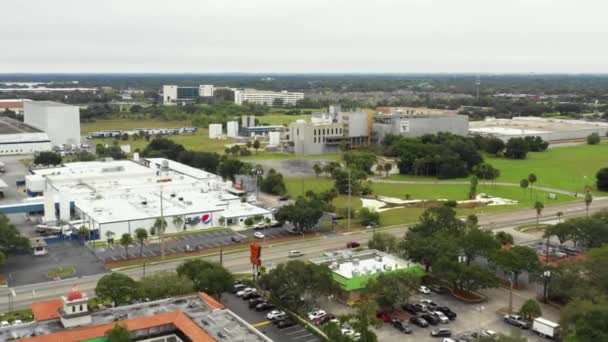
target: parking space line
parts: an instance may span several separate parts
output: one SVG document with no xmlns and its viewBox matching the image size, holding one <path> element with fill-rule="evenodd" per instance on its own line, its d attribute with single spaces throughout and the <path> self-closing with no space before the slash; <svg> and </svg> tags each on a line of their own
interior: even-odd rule
<svg viewBox="0 0 608 342">
<path fill-rule="evenodd" d="M 291 335 L 299 333 L 303 331 L 306 331 L 306 329 L 302 328 L 302 329 L 285 334 L 287 335 Z"/>
<path fill-rule="evenodd" d="M 308 333 L 308 334 L 300 336 L 294 337 L 292 338 L 295 340 L 306 337 L 313 336 L 313 334 L 312 333 Z"/>
<path fill-rule="evenodd" d="M 270 324 L 272 322 L 269 320 L 265 320 L 267 321 L 263 321 L 255 324 L 252 324 L 252 326 L 257 328 L 258 327 L 259 327 Z"/>
</svg>

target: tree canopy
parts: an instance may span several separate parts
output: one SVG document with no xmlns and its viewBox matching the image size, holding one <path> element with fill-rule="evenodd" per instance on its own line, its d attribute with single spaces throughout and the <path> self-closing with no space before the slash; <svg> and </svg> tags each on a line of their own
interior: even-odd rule
<svg viewBox="0 0 608 342">
<path fill-rule="evenodd" d="M 203 291 L 217 298 L 221 298 L 221 293 L 230 289 L 234 280 L 232 274 L 219 264 L 199 259 L 194 259 L 183 262 L 177 269 L 177 275 L 188 278 L 193 282 L 194 288 L 197 291 Z"/>
<path fill-rule="evenodd" d="M 131 300 L 137 298 L 138 290 L 136 281 L 124 274 L 114 272 L 105 275 L 99 280 L 95 289 L 95 292 L 98 297 L 112 300 L 115 306 L 118 306 L 127 303 Z"/>
</svg>

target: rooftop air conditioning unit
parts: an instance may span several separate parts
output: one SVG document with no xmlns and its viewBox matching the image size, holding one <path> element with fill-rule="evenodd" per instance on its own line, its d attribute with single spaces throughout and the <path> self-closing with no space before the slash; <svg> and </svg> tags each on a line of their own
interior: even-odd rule
<svg viewBox="0 0 608 342">
<path fill-rule="evenodd" d="M 183 197 L 179 197 L 178 199 L 179 201 L 183 201 Z"/>
<path fill-rule="evenodd" d="M 173 193 L 170 195 L 172 198 L 176 196 L 177 195 Z"/>
<path fill-rule="evenodd" d="M 141 201 L 141 205 L 147 206 L 145 205 L 147 205 L 147 201 Z"/>
</svg>

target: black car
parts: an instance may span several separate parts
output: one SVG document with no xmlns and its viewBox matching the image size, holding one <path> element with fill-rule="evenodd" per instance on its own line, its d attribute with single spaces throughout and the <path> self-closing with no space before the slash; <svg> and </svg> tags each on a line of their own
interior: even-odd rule
<svg viewBox="0 0 608 342">
<path fill-rule="evenodd" d="M 424 313 L 419 316 L 428 322 L 428 323 L 432 325 L 436 325 L 440 323 L 440 321 L 438 317 L 429 313 Z"/>
<path fill-rule="evenodd" d="M 410 326 L 406 323 L 398 319 L 394 319 L 390 322 L 392 322 L 393 327 L 405 334 L 411 334 L 412 332 L 412 330 Z"/>
<path fill-rule="evenodd" d="M 286 318 L 286 319 L 276 322 L 276 324 L 277 328 L 282 329 L 294 326 L 297 324 L 295 321 L 289 318 Z"/>
<path fill-rule="evenodd" d="M 262 301 L 255 307 L 256 311 L 268 311 L 274 309 L 275 309 L 275 305 L 271 303 L 264 301 Z"/>
<path fill-rule="evenodd" d="M 410 318 L 410 323 L 414 324 L 420 327 L 425 328 L 429 326 L 429 324 L 426 320 L 421 317 L 417 316 L 414 316 Z"/>
<path fill-rule="evenodd" d="M 260 297 L 258 298 L 254 298 L 249 300 L 248 303 L 248 307 L 251 308 L 255 308 L 261 303 L 265 301 Z"/>
<path fill-rule="evenodd" d="M 440 328 L 441 329 L 436 329 L 431 331 L 430 335 L 433 337 L 450 337 L 452 333 L 450 329 Z"/>
<path fill-rule="evenodd" d="M 247 300 L 256 298 L 260 298 L 262 296 L 259 293 L 255 292 L 250 292 L 252 293 L 248 293 L 242 296 L 242 299 Z"/>
<path fill-rule="evenodd" d="M 402 304 L 402 309 L 407 312 L 412 314 L 415 315 L 419 312 L 417 308 L 414 304 L 404 304 L 403 306 Z"/>
<path fill-rule="evenodd" d="M 436 310 L 441 312 L 445 315 L 451 320 L 457 319 L 456 318 L 457 316 L 458 315 L 454 312 L 449 308 L 445 306 L 440 306 L 435 309 Z"/>
</svg>

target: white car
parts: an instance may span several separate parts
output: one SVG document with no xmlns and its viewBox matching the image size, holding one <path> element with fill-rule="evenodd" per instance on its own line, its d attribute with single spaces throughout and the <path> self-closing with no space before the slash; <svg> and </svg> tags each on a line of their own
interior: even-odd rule
<svg viewBox="0 0 608 342">
<path fill-rule="evenodd" d="M 284 315 L 286 314 L 282 311 L 278 310 L 273 310 L 269 312 L 266 317 L 268 318 L 266 319 L 272 320 L 279 316 Z"/>
<path fill-rule="evenodd" d="M 349 328 L 342 328 L 341 330 L 341 334 L 345 336 L 351 337 L 351 338 L 356 340 L 360 338 L 361 334 L 359 332 L 355 332 L 353 329 Z"/>
<path fill-rule="evenodd" d="M 439 319 L 440 323 L 445 324 L 449 323 L 449 319 L 443 312 L 439 311 L 433 311 L 432 313 Z"/>
<path fill-rule="evenodd" d="M 292 250 L 288 252 L 288 257 L 290 257 L 290 258 L 303 256 L 303 253 L 301 251 L 297 250 Z"/>
<path fill-rule="evenodd" d="M 1 321 L 0 324 L 1 327 L 5 327 L 10 325 L 8 321 Z"/>
<path fill-rule="evenodd" d="M 453 339 L 451 338 L 445 338 L 441 341 L 444 342 L 457 342 Z"/>
<path fill-rule="evenodd" d="M 253 293 L 258 291 L 254 288 L 253 288 L 248 287 L 244 289 L 237 292 L 236 295 L 239 297 L 241 297 L 247 294 Z"/>
<path fill-rule="evenodd" d="M 265 235 L 261 232 L 256 232 L 252 235 L 256 238 L 260 239 L 264 239 Z"/>
<path fill-rule="evenodd" d="M 325 315 L 326 315 L 326 312 L 323 310 L 314 310 L 316 311 L 309 312 L 308 314 L 308 318 L 311 322 L 312 321 Z"/>
<path fill-rule="evenodd" d="M 430 294 L 431 292 L 429 288 L 423 285 L 421 285 L 418 290 L 420 293 L 425 294 Z"/>
<path fill-rule="evenodd" d="M 13 325 L 21 325 L 23 322 L 20 320 L 15 320 L 14 322 L 13 320 Z"/>
<path fill-rule="evenodd" d="M 491 330 L 484 330 L 481 332 L 481 336 L 484 337 L 489 337 L 493 339 L 494 339 L 498 338 L 498 334 L 495 331 Z"/>
</svg>

